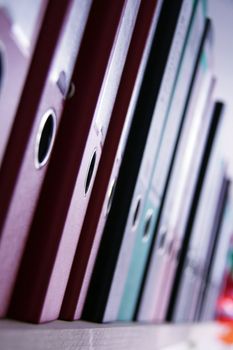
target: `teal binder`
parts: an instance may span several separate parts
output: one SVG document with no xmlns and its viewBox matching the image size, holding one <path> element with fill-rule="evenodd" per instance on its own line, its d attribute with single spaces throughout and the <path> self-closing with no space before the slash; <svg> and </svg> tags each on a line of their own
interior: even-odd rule
<svg viewBox="0 0 233 350">
<path fill-rule="evenodd" d="M 140 291 L 142 281 L 148 256 L 153 239 L 153 234 L 155 230 L 159 212 L 162 193 L 156 193 L 156 189 L 152 183 L 155 171 L 157 171 L 157 165 L 163 139 L 169 120 L 174 117 L 173 111 L 173 106 L 179 104 L 180 92 L 183 96 L 183 101 L 182 108 L 180 108 L 180 114 L 177 119 L 177 128 L 182 118 L 185 107 L 186 100 L 190 87 L 195 64 L 198 53 L 200 40 L 203 32 L 206 13 L 206 0 L 194 1 L 194 9 L 188 32 L 187 31 L 186 41 L 178 68 L 173 91 L 168 108 L 167 109 L 166 119 L 161 136 L 160 143 L 157 154 L 154 160 L 153 172 L 148 175 L 150 178 L 143 208 L 142 209 L 137 229 L 134 236 L 136 237 L 127 278 L 124 288 L 124 292 L 122 298 L 118 314 L 118 319 L 128 321 L 133 319 Z M 192 49 L 197 31 L 197 28 L 199 30 L 200 38 L 195 48 L 196 52 L 193 56 L 193 61 L 190 63 L 190 53 L 188 50 Z M 187 78 L 186 70 L 188 61 L 191 68 L 189 78 Z M 187 86 L 184 88 L 184 83 Z"/>
</svg>

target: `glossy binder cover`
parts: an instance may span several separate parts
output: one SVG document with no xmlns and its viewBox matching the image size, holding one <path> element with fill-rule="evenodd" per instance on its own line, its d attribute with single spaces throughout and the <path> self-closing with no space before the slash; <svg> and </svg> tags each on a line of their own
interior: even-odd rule
<svg viewBox="0 0 233 350">
<path fill-rule="evenodd" d="M 176 257 L 180 247 L 182 238 L 184 222 L 190 205 L 192 194 L 196 180 L 210 120 L 210 113 L 207 112 L 212 94 L 215 80 L 212 78 L 211 65 L 212 58 L 211 41 L 207 35 L 199 60 L 198 67 L 196 72 L 191 94 L 177 148 L 173 165 L 169 176 L 167 188 L 163 194 L 164 198 L 159 209 L 158 221 L 154 227 L 155 233 L 155 237 L 150 249 L 144 281 L 141 288 L 141 299 L 138 312 L 137 319 L 147 321 L 164 321 L 167 305 L 169 301 L 170 290 L 176 267 Z"/>
<path fill-rule="evenodd" d="M 200 276 L 201 280 L 201 285 L 195 309 L 195 320 L 200 320 L 201 314 L 204 306 L 204 302 L 210 280 L 210 276 L 214 261 L 215 254 L 216 254 L 218 249 L 218 245 L 220 241 L 220 235 L 221 229 L 223 222 L 224 213 L 227 201 L 229 195 L 230 185 L 230 181 L 224 173 L 224 177 L 221 186 L 220 192 L 216 202 L 214 215 L 211 223 L 211 227 L 209 235 L 206 240 L 205 244 L 201 241 L 201 246 L 199 251 L 198 262 L 198 272 Z"/>
<path fill-rule="evenodd" d="M 27 75 L 37 39 L 48 2 L 48 0 L 37 0 L 33 2 L 29 0 L 15 1 L 4 0 L 0 2 L 0 116 L 0 168 L 1 165 L 15 116 Z M 24 15 L 29 12 L 31 16 Z"/>
<path fill-rule="evenodd" d="M 193 228 L 191 237 L 187 251 L 183 269 L 181 281 L 179 287 L 178 295 L 175 308 L 174 317 L 174 322 L 189 322 L 194 320 L 202 283 L 202 261 L 204 257 L 207 244 L 211 231 L 211 227 L 215 213 L 216 203 L 218 201 L 224 176 L 224 167 L 221 161 L 216 157 L 214 157 L 208 170 L 206 181 L 205 181 Z M 206 209 L 208 206 L 208 212 Z"/>
<path fill-rule="evenodd" d="M 47 145 L 42 142 L 41 147 L 37 148 L 39 146 L 37 135 L 41 133 L 41 128 L 45 125 L 45 131 L 55 128 L 56 120 L 55 111 L 49 109 L 53 100 L 60 98 L 60 106 L 62 103 L 62 96 L 59 96 L 59 90 L 52 80 L 46 86 L 48 92 L 43 100 L 43 92 L 47 80 L 47 76 L 56 49 L 59 36 L 62 29 L 62 25 L 66 20 L 66 16 L 70 3 L 66 1 L 61 1 L 58 6 L 57 2 L 51 0 L 49 3 L 35 49 L 26 82 L 23 89 L 15 118 L 14 123 L 3 161 L 0 171 L 0 195 L 1 199 L 0 208 L 0 296 L 1 301 L 0 310 L 0 316 L 5 315 L 10 299 L 14 282 L 27 237 L 27 232 L 24 228 L 30 225 L 32 207 L 35 205 L 31 191 L 37 191 L 37 187 L 33 185 L 42 177 L 44 172 L 41 167 L 40 173 L 37 169 L 36 159 L 43 156 L 47 150 Z M 45 105 L 49 112 L 44 117 L 40 114 L 44 112 Z M 42 110 L 37 115 L 40 102 L 43 102 Z M 49 134 L 51 137 L 51 145 L 53 140 L 53 134 Z M 49 122 L 46 126 L 46 119 L 48 115 Z M 52 98 L 52 92 L 55 96 Z M 46 98 L 48 103 L 46 106 Z"/>
<path fill-rule="evenodd" d="M 149 58 L 137 102 L 132 123 L 126 145 L 115 190 L 113 201 L 106 223 L 90 285 L 83 315 L 85 319 L 102 321 L 104 314 L 105 306 L 110 288 L 113 274 L 123 234 L 124 227 L 130 203 L 130 198 L 132 195 L 144 149 L 152 118 L 155 103 L 158 95 L 161 82 L 165 69 L 174 33 L 181 8 L 182 2 L 172 2 L 164 1 L 162 7 L 156 31 L 153 40 Z"/>
<path fill-rule="evenodd" d="M 112 106 L 119 83 L 132 33 L 139 5 L 139 1 L 128 0 L 111 3 L 109 1 L 95 0 L 92 6 L 84 34 L 72 78 L 72 82 L 75 87 L 74 96 L 65 102 L 65 106 L 53 151 L 30 230 L 30 235 L 17 281 L 10 312 L 14 317 L 37 322 L 47 321 L 58 317 L 81 228 L 86 205 L 89 197 L 94 175 L 108 124 Z M 22 307 L 24 303 L 28 304 L 26 309 Z"/>
<path fill-rule="evenodd" d="M 203 43 L 202 37 L 205 25 L 205 16 L 202 9 L 202 3 L 200 2 L 192 21 L 185 48 L 177 78 L 177 82 L 171 103 L 168 107 L 168 114 L 158 151 L 158 156 L 154 161 L 154 169 L 150 175 L 148 173 L 149 180 L 148 189 L 145 188 L 146 194 L 139 218 L 138 225 L 134 233 L 135 239 L 132 252 L 125 248 L 123 252 L 131 254 L 129 267 L 120 305 L 118 312 L 118 319 L 123 320 L 131 320 L 134 316 L 141 285 L 150 248 L 153 240 L 153 235 L 160 205 L 159 203 L 164 191 L 164 186 L 158 186 L 157 175 L 157 170 L 161 152 L 164 152 L 164 144 L 168 149 L 165 153 L 163 160 L 171 158 L 170 153 L 176 154 L 176 146 L 179 141 L 184 119 L 190 99 L 190 92 L 193 88 L 194 77 L 196 74 L 198 61 Z M 160 176 L 166 178 L 169 171 L 160 172 Z M 127 236 L 132 235 L 132 229 L 124 235 L 127 243 Z M 150 149 L 145 153 L 145 157 L 150 157 Z M 169 166 L 173 167 L 173 159 Z M 145 167 L 141 173 L 146 173 Z"/>
<path fill-rule="evenodd" d="M 80 319 L 88 287 L 103 229 L 111 203 L 118 171 L 124 146 L 132 119 L 133 112 L 143 75 L 144 70 L 153 33 L 157 24 L 159 10 L 161 6 L 161 1 L 152 1 L 148 2 L 143 0 L 140 7 L 124 68 L 117 96 L 115 102 L 108 130 L 96 176 L 82 229 L 65 294 L 61 311 L 60 318 L 67 319 Z"/>
<path fill-rule="evenodd" d="M 174 316 L 174 312 L 179 288 L 179 284 L 182 278 L 183 265 L 185 260 L 187 251 L 191 237 L 192 229 L 200 200 L 201 194 L 204 188 L 203 184 L 205 180 L 207 170 L 209 166 L 210 160 L 213 156 L 212 155 L 212 149 L 215 143 L 216 136 L 222 115 L 223 108 L 223 104 L 220 102 L 216 102 L 211 109 L 211 122 L 209 126 L 203 154 L 201 160 L 200 168 L 199 169 L 197 179 L 193 193 L 192 198 L 191 205 L 185 225 L 182 243 L 182 247 L 179 253 L 178 266 L 177 266 L 175 278 L 172 284 L 172 290 L 170 299 L 167 311 L 167 320 L 172 320 Z"/>
<path fill-rule="evenodd" d="M 200 321 L 208 321 L 214 319 L 217 305 L 217 300 L 220 294 L 228 254 L 230 238 L 232 234 L 233 228 L 232 216 L 233 214 L 233 204 L 231 196 L 231 192 L 227 197 L 227 202 L 224 211 L 223 216 L 223 220 L 222 224 L 220 228 L 219 239 L 217 249 L 214 255 L 210 270 L 208 274 L 208 281 L 204 292 L 201 311 L 200 316 Z"/>
</svg>

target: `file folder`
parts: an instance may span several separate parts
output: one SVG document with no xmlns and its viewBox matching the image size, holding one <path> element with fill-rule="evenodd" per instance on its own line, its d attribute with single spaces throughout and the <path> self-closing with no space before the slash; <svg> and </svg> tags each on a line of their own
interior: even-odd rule
<svg viewBox="0 0 233 350">
<path fill-rule="evenodd" d="M 199 58 L 198 68 L 196 72 L 191 94 L 183 125 L 175 155 L 174 163 L 170 172 L 168 183 L 161 201 L 157 221 L 154 227 L 154 242 L 152 242 L 147 263 L 147 267 L 141 289 L 141 302 L 138 303 L 139 311 L 137 316 L 140 320 L 155 321 L 164 321 L 166 314 L 166 310 L 169 299 L 170 291 L 176 268 L 178 254 L 181 244 L 183 231 L 183 227 L 190 203 L 199 168 L 208 129 L 211 117 L 210 113 L 207 113 L 212 96 L 215 79 L 212 78 L 212 57 L 210 36 L 207 36 L 206 41 Z M 151 194 L 151 198 L 159 193 L 155 189 L 157 184 L 155 175 L 153 179 Z M 149 204 L 154 204 L 150 199 Z M 204 60 L 206 64 L 202 64 Z"/>
<path fill-rule="evenodd" d="M 67 97 L 76 56 L 79 49 L 89 10 L 92 1 L 83 2 L 79 0 L 61 2 L 59 6 L 51 0 L 45 19 L 28 77 L 15 120 L 13 133 L 10 138 L 10 143 L 0 173 L 0 191 L 1 201 L 0 212 L 2 228 L 0 234 L 0 297 L 2 301 L 0 315 L 3 316 L 7 310 L 15 281 L 27 240 L 32 219 L 40 193 L 42 183 L 47 171 L 49 158 L 52 151 L 56 133 L 62 114 L 64 102 Z"/>
<path fill-rule="evenodd" d="M 96 257 L 104 225 L 106 221 L 108 213 L 110 209 L 117 177 L 121 163 L 122 155 L 131 123 L 134 109 L 143 75 L 153 35 L 158 19 L 162 1 L 142 1 L 140 7 L 122 76 L 114 106 L 105 142 L 104 143 L 101 157 L 94 182 L 92 191 L 81 232 L 63 302 L 60 318 L 67 319 L 80 319 Z"/>
<path fill-rule="evenodd" d="M 128 0 L 111 3 L 107 1 L 97 0 L 93 4 L 77 59 L 72 79 L 76 92 L 72 98 L 66 100 L 63 114 L 51 158 L 41 192 L 32 221 L 29 238 L 24 255 L 10 309 L 10 314 L 15 317 L 36 322 L 48 321 L 58 317 L 81 228 L 85 213 L 85 208 L 89 198 L 101 152 L 102 144 L 106 134 L 112 106 L 118 86 L 139 5 L 139 1 Z M 27 309 L 21 307 L 27 299 Z M 25 291 L 28 280 L 32 281 Z M 47 221 L 47 212 L 51 213 Z M 41 250 L 42 254 L 37 253 Z"/>
<path fill-rule="evenodd" d="M 191 208 L 190 208 L 187 219 L 185 223 L 181 250 L 180 250 L 179 254 L 179 258 L 177 262 L 177 266 L 175 278 L 172 285 L 172 291 L 167 311 L 166 319 L 170 321 L 171 320 L 175 319 L 175 307 L 177 299 L 179 287 L 179 284 L 182 279 L 182 273 L 185 259 L 191 237 L 192 228 L 193 226 L 200 201 L 201 194 L 204 188 L 203 184 L 205 180 L 207 170 L 209 166 L 210 160 L 212 156 L 213 151 L 213 147 L 215 147 L 218 129 L 222 118 L 223 107 L 223 103 L 219 102 L 214 102 L 216 103 L 210 105 L 211 121 L 209 128 L 202 157 L 194 192 L 193 192 Z"/>
<path fill-rule="evenodd" d="M 195 316 L 202 283 L 202 278 L 203 260 L 205 256 L 205 251 L 211 230 L 211 225 L 212 225 L 215 213 L 216 204 L 218 200 L 224 176 L 225 164 L 215 156 L 215 158 L 210 166 L 204 185 L 192 231 L 191 237 L 188 248 L 186 252 L 186 257 L 183 268 L 181 280 L 178 291 L 178 296 L 175 303 L 174 320 L 176 322 L 190 322 L 195 320 Z M 208 206 L 208 212 L 206 209 Z"/>
<path fill-rule="evenodd" d="M 131 202 L 133 207 L 130 211 L 133 214 L 137 196 L 144 197 L 137 225 L 133 227 L 130 215 L 125 229 L 123 242 L 119 257 L 118 265 L 114 275 L 118 277 L 115 282 L 115 288 L 119 290 L 121 285 L 122 293 L 120 302 L 117 313 L 117 319 L 124 320 L 132 320 L 134 316 L 142 279 L 144 274 L 145 266 L 147 258 L 153 237 L 153 232 L 156 222 L 156 212 L 158 211 L 160 198 L 163 192 L 163 186 L 159 186 L 156 176 L 158 169 L 157 158 L 160 162 L 160 152 L 164 152 L 164 146 L 170 147 L 170 153 L 173 152 L 173 145 L 176 138 L 185 108 L 186 100 L 192 85 L 192 78 L 196 71 L 195 66 L 199 56 L 200 47 L 204 28 L 205 18 L 202 8 L 202 2 L 198 3 L 193 3 L 194 10 L 190 12 L 191 19 L 190 30 L 187 23 L 185 34 L 187 33 L 184 46 L 182 50 L 180 61 L 176 68 L 177 72 L 174 89 L 171 98 L 166 107 L 165 121 L 162 127 L 161 140 L 158 141 L 158 147 L 156 150 L 154 139 L 157 135 L 151 127 L 140 169 L 134 195 Z M 164 162 L 170 157 L 169 150 L 167 150 L 166 156 L 162 157 Z M 124 271 L 125 279 L 119 278 L 124 265 Z M 166 172 L 161 171 L 160 176 L 167 177 Z M 129 260 L 127 265 L 125 261 L 127 256 Z M 147 165 L 152 162 L 151 168 Z M 157 119 L 161 117 L 159 113 Z M 111 302 L 116 304 L 115 300 Z M 189 53 L 192 52 L 192 57 Z"/>
<path fill-rule="evenodd" d="M 89 320 L 96 321 L 102 321 L 104 316 L 105 307 L 112 281 L 112 277 L 117 259 L 122 239 L 123 231 L 130 203 L 130 199 L 135 183 L 151 121 L 155 104 L 169 54 L 171 44 L 181 8 L 182 2 L 172 2 L 172 3 L 164 1 L 162 6 L 160 15 L 144 76 L 135 110 L 133 119 L 126 145 L 115 189 L 115 192 L 111 208 L 109 212 L 94 268 L 82 317 Z"/>
<path fill-rule="evenodd" d="M 201 243 L 201 247 L 199 251 L 199 255 L 198 262 L 199 266 L 198 270 L 200 274 L 201 282 L 201 287 L 199 293 L 196 307 L 194 317 L 196 321 L 200 320 L 202 311 L 204 307 L 205 299 L 210 281 L 211 269 L 212 271 L 215 256 L 217 252 L 218 246 L 220 241 L 221 229 L 223 222 L 224 212 L 226 207 L 230 189 L 230 180 L 225 173 L 221 186 L 219 195 L 216 204 L 215 212 L 214 217 L 211 224 L 211 229 L 206 244 Z"/>
</svg>

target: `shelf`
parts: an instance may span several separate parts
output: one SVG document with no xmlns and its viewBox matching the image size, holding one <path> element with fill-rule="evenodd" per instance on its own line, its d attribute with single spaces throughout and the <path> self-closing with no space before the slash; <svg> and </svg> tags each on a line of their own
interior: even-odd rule
<svg viewBox="0 0 233 350">
<path fill-rule="evenodd" d="M 120 323 L 116 324 L 105 324 L 103 325 L 79 321 L 73 322 L 57 321 L 40 325 L 36 325 L 7 320 L 0 320 L 0 349 L 8 350 L 9 349 L 25 350 L 50 349 L 62 350 L 66 349 L 70 350 L 77 349 L 93 350 L 97 349 L 142 350 L 157 350 L 161 349 L 168 350 L 186 350 L 190 349 L 195 350 L 206 350 L 208 345 L 208 350 L 226 349 L 230 349 L 218 341 L 218 336 L 227 332 L 226 328 L 216 323 L 210 323 L 190 325 L 169 325 L 171 324 L 159 325 L 125 324 Z"/>
</svg>

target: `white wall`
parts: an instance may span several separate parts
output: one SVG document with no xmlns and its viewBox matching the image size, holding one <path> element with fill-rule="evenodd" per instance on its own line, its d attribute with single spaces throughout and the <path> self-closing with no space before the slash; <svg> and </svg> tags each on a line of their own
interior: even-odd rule
<svg viewBox="0 0 233 350">
<path fill-rule="evenodd" d="M 214 71 L 217 78 L 217 82 L 215 90 L 215 97 L 226 102 L 226 108 L 222 127 L 220 133 L 220 139 L 222 151 L 224 156 L 229 161 L 229 172 L 233 178 L 233 0 L 208 0 L 208 14 L 211 19 L 213 19 L 214 39 L 214 43 L 213 47 L 214 53 Z"/>
</svg>

